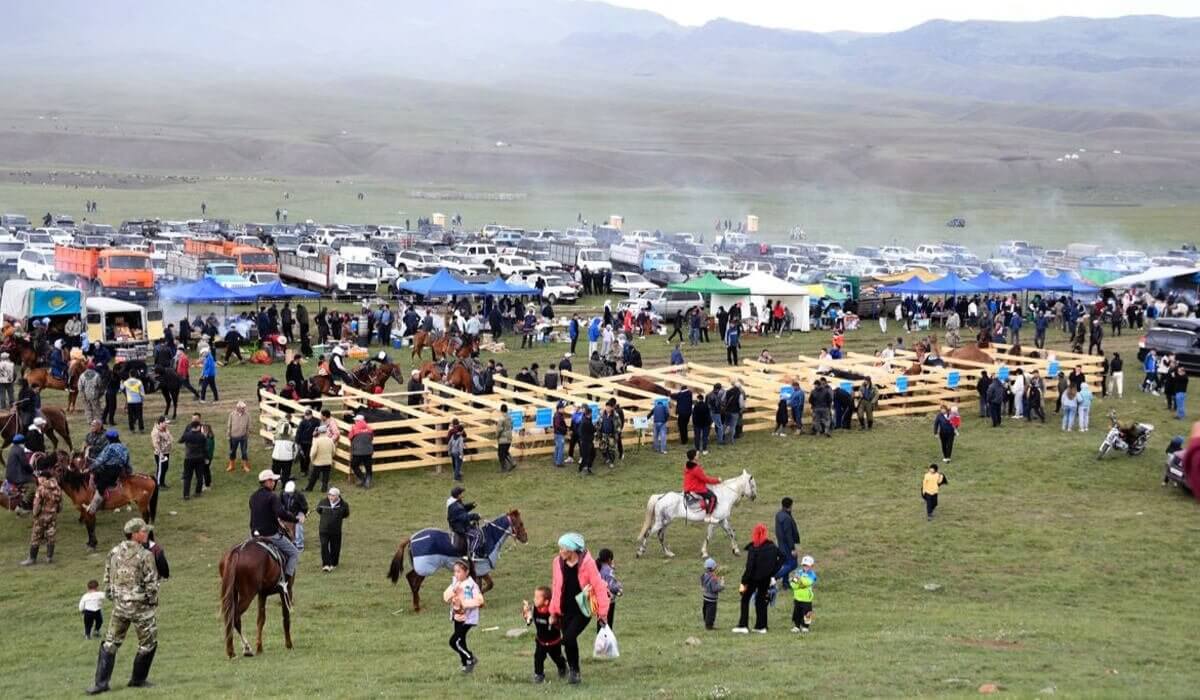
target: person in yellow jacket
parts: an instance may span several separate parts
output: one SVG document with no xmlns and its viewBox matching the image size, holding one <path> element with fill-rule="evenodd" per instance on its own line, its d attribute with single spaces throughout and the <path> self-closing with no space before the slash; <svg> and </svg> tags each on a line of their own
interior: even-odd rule
<svg viewBox="0 0 1200 700">
<path fill-rule="evenodd" d="M 944 474 L 940 472 L 936 463 L 931 463 L 926 473 L 923 477 L 921 491 L 922 497 L 926 503 L 927 519 L 931 521 L 934 516 L 934 512 L 938 504 L 938 495 L 941 486 L 948 483 L 948 481 Z"/>
<path fill-rule="evenodd" d="M 813 568 L 815 562 L 812 556 L 807 555 L 802 558 L 800 568 L 794 571 L 789 578 L 789 583 L 794 597 L 793 622 L 792 632 L 808 633 L 812 620 L 814 589 L 818 578 Z"/>
</svg>

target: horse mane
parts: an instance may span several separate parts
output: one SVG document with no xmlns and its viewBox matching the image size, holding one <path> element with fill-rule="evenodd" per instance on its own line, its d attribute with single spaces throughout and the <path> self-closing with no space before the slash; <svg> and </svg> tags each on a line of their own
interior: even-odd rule
<svg viewBox="0 0 1200 700">
<path fill-rule="evenodd" d="M 81 490 L 87 487 L 89 479 L 89 475 L 85 472 L 78 472 L 68 467 L 59 470 L 58 479 L 63 486 L 75 490 Z"/>
</svg>

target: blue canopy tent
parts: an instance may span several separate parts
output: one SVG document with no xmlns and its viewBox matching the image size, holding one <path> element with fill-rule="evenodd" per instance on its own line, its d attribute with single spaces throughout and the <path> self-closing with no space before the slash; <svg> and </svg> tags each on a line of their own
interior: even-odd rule
<svg viewBox="0 0 1200 700">
<path fill-rule="evenodd" d="M 1034 270 L 1023 277 L 1012 280 L 1008 283 L 1014 290 L 1039 291 L 1072 291 L 1073 285 L 1066 275 L 1061 275 L 1054 277 L 1047 276 L 1039 270 Z"/>
<path fill-rule="evenodd" d="M 982 289 L 968 281 L 961 279 L 955 273 L 951 273 L 941 278 L 925 284 L 925 294 L 955 294 L 972 293 L 982 291 Z"/>
<path fill-rule="evenodd" d="M 398 285 L 402 289 L 426 297 L 449 296 L 467 294 L 478 294 L 485 293 L 482 285 L 474 285 L 463 282 L 443 268 L 429 277 L 405 282 Z"/>
<path fill-rule="evenodd" d="M 244 295 L 245 289 L 235 290 L 224 287 L 211 278 L 205 277 L 195 282 L 172 286 L 160 291 L 160 297 L 164 300 L 187 304 L 196 303 L 208 303 L 250 301 L 256 297 Z"/>
<path fill-rule="evenodd" d="M 918 294 L 927 292 L 929 284 L 921 280 L 919 276 L 915 275 L 906 281 L 897 284 L 884 287 L 883 291 L 900 294 Z"/>
<path fill-rule="evenodd" d="M 240 294 L 249 295 L 256 299 L 263 299 L 317 298 L 321 296 L 319 292 L 312 291 L 283 284 L 279 279 L 270 282 L 237 290 Z"/>
<path fill-rule="evenodd" d="M 516 295 L 529 295 L 540 296 L 541 291 L 535 287 L 531 287 L 512 284 L 497 276 L 494 280 L 482 286 L 478 292 L 495 296 Z"/>
<path fill-rule="evenodd" d="M 1007 282 L 996 278 L 985 272 L 967 280 L 972 284 L 984 291 L 995 292 L 1016 291 L 1016 288 Z"/>
</svg>

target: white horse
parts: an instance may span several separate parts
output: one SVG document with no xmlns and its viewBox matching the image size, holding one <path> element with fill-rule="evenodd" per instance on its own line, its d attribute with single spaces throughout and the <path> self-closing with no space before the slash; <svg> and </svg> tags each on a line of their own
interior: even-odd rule
<svg viewBox="0 0 1200 700">
<path fill-rule="evenodd" d="M 734 556 L 740 553 L 729 517 L 734 506 L 745 496 L 753 500 L 758 496 L 756 482 L 750 473 L 745 470 L 738 476 L 710 487 L 716 497 L 716 505 L 710 518 L 706 517 L 702 507 L 702 501 L 698 500 L 689 506 L 682 492 L 673 492 L 652 495 L 647 502 L 645 520 L 639 535 L 638 557 L 645 553 L 648 536 L 657 535 L 665 557 L 675 557 L 666 544 L 665 531 L 671 521 L 682 517 L 686 522 L 707 522 L 707 532 L 701 552 L 702 557 L 708 557 L 708 545 L 713 535 L 715 525 L 719 523 L 729 537 Z"/>
</svg>

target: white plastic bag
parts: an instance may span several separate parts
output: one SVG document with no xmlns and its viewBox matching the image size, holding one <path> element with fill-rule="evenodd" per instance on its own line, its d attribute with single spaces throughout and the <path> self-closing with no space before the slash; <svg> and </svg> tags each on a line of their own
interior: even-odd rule
<svg viewBox="0 0 1200 700">
<path fill-rule="evenodd" d="M 593 649 L 593 658 L 601 659 L 605 658 L 612 659 L 619 657 L 619 652 L 617 640 L 614 633 L 609 626 L 606 625 L 601 628 L 596 637 Z"/>
</svg>

